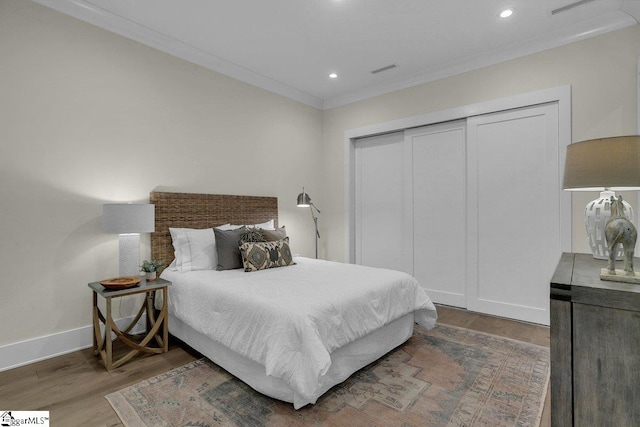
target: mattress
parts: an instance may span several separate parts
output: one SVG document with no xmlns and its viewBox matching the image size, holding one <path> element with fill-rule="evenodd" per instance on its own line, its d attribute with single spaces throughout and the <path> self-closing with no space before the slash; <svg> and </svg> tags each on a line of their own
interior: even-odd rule
<svg viewBox="0 0 640 427">
<path fill-rule="evenodd" d="M 270 397 L 294 404 L 295 409 L 313 403 L 332 387 L 344 381 L 355 372 L 380 358 L 413 336 L 414 316 L 410 313 L 391 323 L 361 338 L 338 349 L 331 354 L 331 367 L 319 380 L 319 384 L 315 394 L 308 399 L 301 399 L 289 385 L 281 379 L 266 375 L 266 370 L 265 366 L 252 360 L 248 359 L 192 328 L 173 315 L 169 315 L 169 332 L 230 373 L 244 382 L 255 390 Z"/>
<path fill-rule="evenodd" d="M 435 308 L 426 293 L 413 277 L 402 272 L 296 257 L 296 265 L 249 273 L 240 270 L 218 271 L 205 270 L 182 273 L 172 269 L 166 269 L 161 276 L 174 283 L 169 288 L 170 331 L 215 361 L 215 355 L 224 353 L 217 347 L 211 356 L 201 350 L 193 337 L 219 344 L 235 354 L 230 359 L 239 356 L 258 365 L 257 370 L 286 384 L 287 393 L 275 393 L 283 400 L 292 401 L 297 408 L 315 400 L 342 375 L 328 374 L 336 362 L 332 358 L 339 350 L 376 332 L 410 314 L 415 322 L 427 328 L 433 327 L 437 317 Z M 393 348 L 383 343 L 372 353 L 376 359 Z M 190 333 L 186 340 L 179 329 L 182 324 L 188 326 Z M 402 343 L 410 334 L 405 327 L 401 336 Z"/>
</svg>

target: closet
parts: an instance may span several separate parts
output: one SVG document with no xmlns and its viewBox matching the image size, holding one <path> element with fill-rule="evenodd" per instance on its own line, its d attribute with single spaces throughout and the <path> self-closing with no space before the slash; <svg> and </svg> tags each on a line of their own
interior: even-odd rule
<svg viewBox="0 0 640 427">
<path fill-rule="evenodd" d="M 559 114 L 557 101 L 543 104 L 469 117 L 465 119 L 407 129 L 389 134 L 357 139 L 354 145 L 354 187 L 355 263 L 405 271 L 417 279 L 435 302 L 501 316 L 549 325 L 548 283 L 561 253 L 561 212 L 562 148 L 559 142 Z"/>
</svg>

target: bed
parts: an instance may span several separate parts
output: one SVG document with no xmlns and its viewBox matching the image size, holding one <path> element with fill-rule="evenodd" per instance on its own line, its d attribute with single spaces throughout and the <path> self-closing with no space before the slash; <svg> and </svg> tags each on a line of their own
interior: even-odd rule
<svg viewBox="0 0 640 427">
<path fill-rule="evenodd" d="M 296 409 L 315 402 L 322 394 L 360 369 L 378 359 L 411 337 L 415 322 L 429 329 L 434 326 L 437 316 L 435 307 L 420 285 L 408 274 L 393 271 L 299 257 L 292 258 L 291 265 L 246 273 L 243 268 L 218 271 L 206 266 L 192 270 L 177 268 L 175 261 L 180 258 L 173 245 L 170 229 L 202 230 L 218 227 L 233 229 L 229 224 L 256 225 L 279 230 L 277 198 L 245 196 L 152 192 L 150 200 L 156 207 L 156 227 L 151 239 L 152 258 L 169 265 L 160 275 L 173 283 L 169 290 L 169 332 L 256 390 L 271 397 L 292 403 Z"/>
</svg>

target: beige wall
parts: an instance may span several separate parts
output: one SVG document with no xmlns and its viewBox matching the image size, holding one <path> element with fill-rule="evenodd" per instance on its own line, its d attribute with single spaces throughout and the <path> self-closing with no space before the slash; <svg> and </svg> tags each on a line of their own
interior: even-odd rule
<svg viewBox="0 0 640 427">
<path fill-rule="evenodd" d="M 323 117 L 323 158 L 324 190 L 322 202 L 326 207 L 322 217 L 324 234 L 323 249 L 328 259 L 343 260 L 345 247 L 344 206 L 344 134 L 346 130 L 504 97 L 565 85 L 572 85 L 572 138 L 574 142 L 599 137 L 632 134 L 636 134 L 636 64 L 640 55 L 640 25 L 629 28 L 497 65 L 326 111 Z M 575 251 L 588 252 L 582 217 L 584 206 L 598 193 L 573 193 L 573 243 Z M 636 202 L 636 193 L 624 194 L 634 207 Z"/>
<path fill-rule="evenodd" d="M 117 275 L 117 237 L 101 233 L 101 204 L 116 201 L 145 201 L 154 188 L 182 191 L 278 196 L 281 222 L 287 226 L 295 253 L 313 256 L 313 224 L 308 212 L 295 208 L 293 200 L 304 184 L 320 209 L 321 253 L 326 259 L 344 259 L 344 130 L 570 83 L 573 91 L 573 140 L 636 133 L 636 62 L 640 54 L 640 27 L 630 28 L 513 61 L 323 112 L 231 79 L 24 0 L 0 1 L 0 201 L 0 296 L 0 346 L 89 325 L 91 321 L 88 282 Z M 586 251 L 580 211 L 592 194 L 574 197 L 574 249 Z M 143 257 L 148 257 L 148 236 L 143 236 Z M 123 303 L 122 315 L 130 314 L 132 301 Z"/>
<path fill-rule="evenodd" d="M 118 237 L 101 233 L 102 204 L 110 202 L 144 202 L 155 187 L 181 191 L 278 196 L 280 221 L 287 226 L 294 252 L 313 257 L 312 223 L 306 211 L 295 207 L 295 198 L 304 184 L 312 194 L 320 192 L 319 165 L 291 161 L 298 158 L 320 159 L 322 112 L 234 80 L 24 0 L 3 0 L 0 4 L 0 310 L 0 346 L 91 324 L 88 282 L 118 276 Z M 123 303 L 122 314 L 129 315 L 135 300 Z M 148 257 L 148 238 L 146 234 L 141 257 Z"/>
</svg>

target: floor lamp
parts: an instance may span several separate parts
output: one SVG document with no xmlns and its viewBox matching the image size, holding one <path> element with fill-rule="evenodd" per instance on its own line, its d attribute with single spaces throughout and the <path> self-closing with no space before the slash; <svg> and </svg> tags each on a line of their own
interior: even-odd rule
<svg viewBox="0 0 640 427">
<path fill-rule="evenodd" d="M 140 273 L 140 233 L 150 233 L 155 231 L 155 205 L 151 204 L 105 204 L 103 207 L 103 232 L 108 233 L 119 234 L 119 272 L 120 276 L 138 276 Z"/>
<path fill-rule="evenodd" d="M 297 207 L 309 207 L 311 212 L 312 217 L 315 225 L 315 258 L 318 259 L 318 240 L 320 237 L 318 229 L 318 218 L 314 212 L 314 208 L 318 213 L 322 213 L 317 208 L 311 201 L 311 198 L 305 191 L 303 186 L 303 192 L 298 195 L 297 200 Z"/>
</svg>

